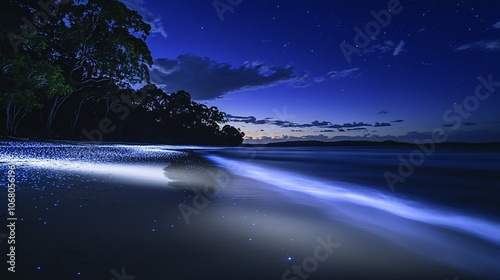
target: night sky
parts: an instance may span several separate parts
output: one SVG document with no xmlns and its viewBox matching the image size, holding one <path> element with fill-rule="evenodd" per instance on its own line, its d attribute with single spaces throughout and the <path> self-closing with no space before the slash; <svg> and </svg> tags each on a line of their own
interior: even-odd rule
<svg viewBox="0 0 500 280">
<path fill-rule="evenodd" d="M 228 114 L 229 124 L 240 128 L 247 134 L 245 143 L 262 143 L 289 140 L 392 140 L 412 142 L 431 138 L 432 131 L 443 129 L 447 134 L 446 140 L 471 142 L 500 141 L 500 68 L 500 1 L 367 1 L 316 1 L 222 0 L 218 1 L 154 0 L 122 0 L 129 8 L 137 10 L 152 27 L 152 34 L 147 41 L 155 60 L 151 73 L 152 81 L 169 93 L 181 90 L 187 90 L 196 101 L 217 107 Z M 363 34 L 357 36 L 356 26 Z"/>
</svg>

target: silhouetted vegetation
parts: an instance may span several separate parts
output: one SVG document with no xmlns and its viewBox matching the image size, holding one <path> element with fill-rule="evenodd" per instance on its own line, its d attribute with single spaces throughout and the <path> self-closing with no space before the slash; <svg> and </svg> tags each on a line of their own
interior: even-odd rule
<svg viewBox="0 0 500 280">
<path fill-rule="evenodd" d="M 51 139 L 66 139 L 88 141 L 125 141 L 188 144 L 237 145 L 242 143 L 244 134 L 238 129 L 225 124 L 225 114 L 217 109 L 192 101 L 190 95 L 183 91 L 167 94 L 150 83 L 148 67 L 152 66 L 152 56 L 145 42 L 151 28 L 136 11 L 129 10 L 124 4 L 116 0 L 62 1 L 57 5 L 43 6 L 34 1 L 5 0 L 0 13 L 0 30 L 3 36 L 0 48 L 0 116 L 0 133 L 5 135 Z M 32 17 L 42 11 L 45 16 Z M 139 90 L 133 90 L 139 85 L 145 85 Z"/>
</svg>

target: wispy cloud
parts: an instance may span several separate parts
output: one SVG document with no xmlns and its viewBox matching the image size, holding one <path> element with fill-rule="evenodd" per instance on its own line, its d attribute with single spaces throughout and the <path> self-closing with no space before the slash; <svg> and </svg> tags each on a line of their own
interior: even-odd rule
<svg viewBox="0 0 500 280">
<path fill-rule="evenodd" d="M 154 34 L 156 33 L 161 35 L 166 38 L 168 35 L 165 30 L 161 17 L 159 15 L 152 12 L 146 8 L 143 0 L 121 0 L 121 2 L 125 4 L 129 9 L 136 10 L 143 18 L 144 22 L 148 23 L 151 27 L 151 33 Z"/>
<path fill-rule="evenodd" d="M 364 127 L 361 127 L 357 128 L 352 128 L 346 130 L 348 131 L 359 131 L 366 130 L 368 129 Z"/>
<path fill-rule="evenodd" d="M 327 77 L 331 79 L 335 79 L 344 78 L 351 76 L 356 72 L 360 70 L 360 68 L 350 68 L 352 69 L 347 69 L 339 71 L 331 71 L 327 73 Z"/>
<path fill-rule="evenodd" d="M 391 40 L 386 40 L 386 41 L 374 45 L 368 48 L 363 49 L 363 51 L 360 55 L 376 54 L 380 55 L 393 52 L 392 53 L 392 55 L 395 56 L 399 55 L 405 52 L 406 52 L 405 45 L 406 47 L 406 42 L 402 40 L 397 44 Z"/>
<path fill-rule="evenodd" d="M 395 48 L 393 52 L 393 55 L 396 56 L 406 51 L 404 47 L 405 47 L 406 43 L 404 41 L 400 41 L 400 42 Z"/>
<path fill-rule="evenodd" d="M 309 82 L 310 78 L 309 74 L 306 72 L 301 73 L 301 74 L 290 80 L 289 85 L 295 88 L 303 88 L 309 86 L 310 84 Z"/>
<path fill-rule="evenodd" d="M 377 127 L 384 127 L 393 126 L 389 123 L 383 123 L 376 122 L 373 124 L 362 122 L 355 122 L 339 124 L 336 124 L 329 121 L 320 121 L 316 120 L 312 122 L 308 123 L 296 123 L 284 120 L 275 120 L 271 118 L 259 119 L 253 116 L 236 116 L 228 114 L 227 113 L 226 118 L 228 121 L 235 122 L 249 123 L 259 125 L 265 124 L 266 125 L 273 125 L 285 128 L 323 128 L 322 132 L 339 132 L 357 130 L 361 130 L 358 128 Z"/>
<path fill-rule="evenodd" d="M 476 126 L 477 124 L 478 123 L 469 122 L 466 122 L 462 123 L 462 125 L 467 126 Z M 447 127 L 452 127 L 455 125 L 453 124 L 445 124 L 442 126 Z"/>
<path fill-rule="evenodd" d="M 500 39 L 490 39 L 486 40 L 482 40 L 471 42 L 464 44 L 461 45 L 455 48 L 455 51 L 479 50 L 484 51 L 499 51 L 500 49 Z M 490 27 L 493 29 L 500 29 L 500 21 L 495 23 Z"/>
<path fill-rule="evenodd" d="M 379 43 L 372 46 L 368 48 L 363 49 L 363 52 L 360 54 L 363 55 L 374 53 L 376 53 L 381 54 L 389 52 L 393 50 L 395 46 L 394 42 L 393 42 L 390 40 L 386 41 L 382 42 L 384 43 Z"/>
<path fill-rule="evenodd" d="M 253 116 L 243 117 L 245 116 L 235 116 L 228 114 L 225 115 L 226 119 L 230 121 L 237 122 L 249 123 L 256 124 L 266 124 L 268 123 L 268 119 L 258 120 Z"/>
<path fill-rule="evenodd" d="M 313 82 L 320 83 L 325 81 L 328 79 L 333 79 L 337 80 L 343 78 L 354 76 L 355 73 L 361 70 L 360 68 L 349 68 L 351 69 L 338 70 L 334 70 L 330 71 L 324 76 L 315 77 Z"/>
<path fill-rule="evenodd" d="M 482 41 L 478 41 L 465 44 L 459 46 L 454 50 L 458 51 L 473 50 L 473 49 L 480 50 L 492 51 L 496 51 L 500 50 L 500 40 L 480 40 Z"/>
<path fill-rule="evenodd" d="M 326 80 L 327 79 L 323 76 L 318 77 L 314 78 L 314 80 L 316 83 L 320 83 Z"/>
<path fill-rule="evenodd" d="M 393 126 L 389 123 L 381 122 L 383 123 L 381 123 L 377 122 L 372 126 L 375 127 L 382 127 Z"/>
</svg>

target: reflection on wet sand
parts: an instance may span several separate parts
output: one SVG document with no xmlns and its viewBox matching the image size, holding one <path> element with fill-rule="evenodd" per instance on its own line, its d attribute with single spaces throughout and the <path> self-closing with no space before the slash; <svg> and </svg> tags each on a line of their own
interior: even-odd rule
<svg viewBox="0 0 500 280">
<path fill-rule="evenodd" d="M 225 187 L 228 183 L 230 174 L 225 169 L 218 166 L 207 159 L 194 155 L 190 155 L 189 157 L 173 159 L 163 170 L 165 177 L 168 177 L 168 186 L 176 189 L 194 192 L 199 191 L 212 194 L 218 192 L 220 188 Z"/>
</svg>

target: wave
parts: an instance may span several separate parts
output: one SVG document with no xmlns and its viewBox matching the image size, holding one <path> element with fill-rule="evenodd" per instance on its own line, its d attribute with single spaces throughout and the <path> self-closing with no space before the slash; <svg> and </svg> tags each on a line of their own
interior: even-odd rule
<svg viewBox="0 0 500 280">
<path fill-rule="evenodd" d="M 207 158 L 238 175 L 262 182 L 273 187 L 285 195 L 294 197 L 298 202 L 318 208 L 328 214 L 332 219 L 341 220 L 380 236 L 407 249 L 446 264 L 481 275 L 500 275 L 500 269 L 497 265 L 500 261 L 500 224 L 495 221 L 439 206 L 389 195 L 367 187 L 347 184 L 314 178 L 284 170 L 260 166 L 256 164 L 232 160 L 217 156 L 206 155 Z"/>
</svg>

